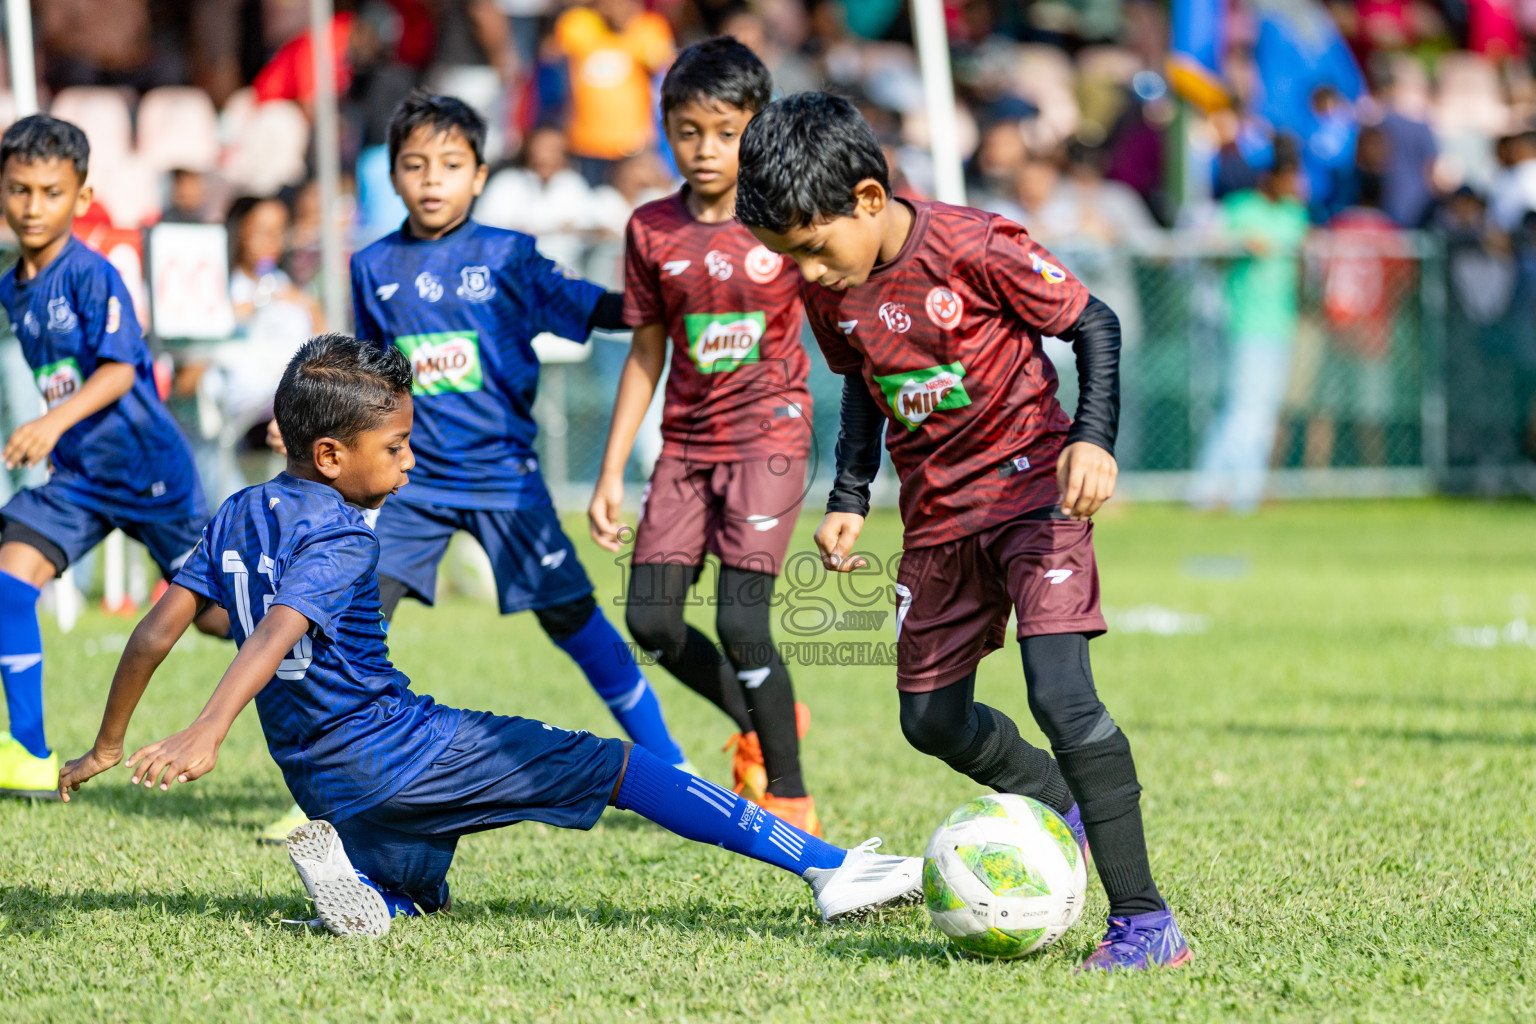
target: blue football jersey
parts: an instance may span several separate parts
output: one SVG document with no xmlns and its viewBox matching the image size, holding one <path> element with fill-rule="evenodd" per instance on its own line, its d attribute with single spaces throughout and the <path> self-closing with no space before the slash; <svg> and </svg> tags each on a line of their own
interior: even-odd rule
<svg viewBox="0 0 1536 1024">
<path fill-rule="evenodd" d="M 411 446 L 417 460 L 406 498 L 450 507 L 480 509 L 516 509 L 550 502 L 534 457 L 535 422 L 532 413 L 540 366 L 530 342 L 542 331 L 581 341 L 603 288 L 568 275 L 560 266 L 536 253 L 534 239 L 521 233 L 487 227 L 471 220 L 440 240 L 414 239 L 403 227 L 353 256 L 350 269 L 358 336 L 398 347 L 412 361 L 415 417 Z"/>
<path fill-rule="evenodd" d="M 297 803 L 312 818 L 340 820 L 386 801 L 423 771 L 450 742 L 461 714 L 409 689 L 409 680 L 388 660 L 376 572 L 379 544 L 359 509 L 346 503 L 333 487 L 284 474 L 235 494 L 222 505 L 174 582 L 228 609 L 236 642 L 243 645 L 272 605 L 285 605 L 303 614 L 312 625 L 255 700 L 268 747 Z"/>
<path fill-rule="evenodd" d="M 9 315 L 40 392 L 50 409 L 71 398 L 104 361 L 130 364 L 137 373 L 132 388 L 122 398 L 65 431 L 52 453 L 53 482 L 82 507 L 132 520 L 162 522 L 206 515 L 206 505 L 187 441 L 161 401 L 154 382 L 152 360 L 136 318 L 130 296 L 117 270 L 102 256 L 72 237 L 57 257 L 34 278 L 18 283 L 14 266 L 0 277 L 0 300 Z"/>
</svg>

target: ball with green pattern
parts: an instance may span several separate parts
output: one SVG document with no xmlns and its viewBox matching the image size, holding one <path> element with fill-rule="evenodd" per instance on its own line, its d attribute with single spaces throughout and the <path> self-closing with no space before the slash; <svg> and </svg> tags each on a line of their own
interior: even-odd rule
<svg viewBox="0 0 1536 1024">
<path fill-rule="evenodd" d="M 1037 801 L 1010 793 L 979 796 L 955 809 L 936 830 L 926 848 L 923 881 L 927 905 L 932 921 L 960 949 L 982 957 L 1013 958 L 1041 949 L 1057 941 L 1081 913 L 1086 891 L 1086 866 L 1071 831 L 1058 814 Z"/>
</svg>

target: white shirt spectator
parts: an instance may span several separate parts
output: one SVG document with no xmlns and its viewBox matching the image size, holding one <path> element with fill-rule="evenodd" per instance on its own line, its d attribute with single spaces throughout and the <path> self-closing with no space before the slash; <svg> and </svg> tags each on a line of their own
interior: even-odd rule
<svg viewBox="0 0 1536 1024">
<path fill-rule="evenodd" d="M 534 236 L 541 254 L 570 268 L 580 268 L 584 247 L 584 232 L 593 226 L 593 191 L 578 172 L 568 169 L 559 170 L 546 180 L 527 168 L 507 168 L 495 174 L 487 184 L 475 209 L 475 218 L 491 226 L 521 231 Z"/>
</svg>

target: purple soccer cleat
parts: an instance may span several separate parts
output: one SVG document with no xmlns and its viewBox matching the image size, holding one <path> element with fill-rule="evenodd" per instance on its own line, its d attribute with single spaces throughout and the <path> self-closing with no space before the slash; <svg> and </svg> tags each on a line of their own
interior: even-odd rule
<svg viewBox="0 0 1536 1024">
<path fill-rule="evenodd" d="M 1085 863 L 1089 860 L 1089 845 L 1078 804 L 1074 803 L 1072 807 L 1062 816 L 1064 820 L 1069 827 L 1079 846 Z"/>
<path fill-rule="evenodd" d="M 1183 966 L 1192 959 L 1192 953 L 1166 904 L 1164 910 L 1125 917 L 1108 917 L 1108 932 L 1097 948 L 1077 969 L 1076 973 L 1096 971 L 1145 970 L 1152 967 L 1173 968 Z"/>
</svg>

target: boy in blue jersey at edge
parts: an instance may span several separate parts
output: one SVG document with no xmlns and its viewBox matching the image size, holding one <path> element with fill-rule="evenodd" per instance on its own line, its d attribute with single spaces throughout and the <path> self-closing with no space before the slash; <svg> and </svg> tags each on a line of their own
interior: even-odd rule
<svg viewBox="0 0 1536 1024">
<path fill-rule="evenodd" d="M 192 549 L 209 517 L 188 445 L 158 397 L 149 352 L 137 323 L 131 298 L 116 268 L 71 235 L 72 222 L 90 206 L 93 189 L 85 184 L 90 150 L 84 133 L 73 124 L 40 114 L 18 120 L 0 136 L 0 190 L 6 222 L 19 240 L 19 261 L 0 278 L 0 299 L 13 324 L 48 412 L 14 430 L 2 451 L 6 469 L 50 464 L 51 477 L 41 486 L 20 492 L 0 509 L 0 664 L 9 716 L 9 734 L 0 734 L 0 795 L 57 798 L 58 763 L 45 738 L 42 701 L 43 653 L 36 606 L 41 587 L 88 553 L 115 528 L 144 543 L 167 578 L 175 572 Z M 201 630 L 222 637 L 228 632 L 227 616 L 211 607 L 197 621 Z"/>
<path fill-rule="evenodd" d="M 433 605 L 438 567 L 455 532 L 469 532 L 492 561 L 502 615 L 531 610 L 553 642 L 575 661 L 628 736 L 669 764 L 693 771 L 667 728 L 657 696 L 618 632 L 597 606 L 590 581 L 563 529 L 541 475 L 533 444 L 537 426 L 532 415 L 540 365 L 530 342 L 541 331 L 583 341 L 594 328 L 624 330 L 621 296 L 568 274 L 536 251 L 532 236 L 478 224 L 469 212 L 489 173 L 482 157 L 486 123 L 458 98 L 415 92 L 393 111 L 388 131 L 392 183 L 409 211 L 404 225 L 352 257 L 351 281 L 357 336 L 404 352 L 412 365 L 417 473 L 409 496 L 386 503 L 374 527 L 382 547 L 379 571 L 383 613 L 387 623 L 405 595 Z M 299 821 L 296 808 L 262 834 L 271 842 Z"/>
<path fill-rule="evenodd" d="M 335 334 L 307 341 L 289 364 L 275 397 L 275 414 L 288 448 L 287 471 L 225 501 L 168 591 L 133 632 L 115 674 L 97 740 L 87 755 L 69 762 L 57 780 L 60 797 L 121 761 L 127 724 L 152 675 L 197 615 L 213 603 L 231 609 L 238 653 L 193 725 L 128 757 L 133 783 L 163 790 L 207 775 L 236 716 L 254 699 L 269 751 L 309 820 L 288 836 L 288 851 L 325 927 L 337 935 L 383 935 L 393 917 L 448 907 L 447 875 L 458 837 L 527 820 L 589 830 L 609 804 L 631 810 L 686 838 L 711 843 L 797 873 L 810 884 L 824 920 L 831 921 L 921 899 L 921 859 L 876 854 L 877 839 L 849 851 L 829 845 L 725 789 L 667 764 L 641 746 L 523 719 L 445 707 L 409 689 L 409 679 L 390 664 L 380 615 L 379 544 L 364 515 L 404 486 L 416 462 L 412 452 L 413 372 L 401 351 Z"/>
</svg>

